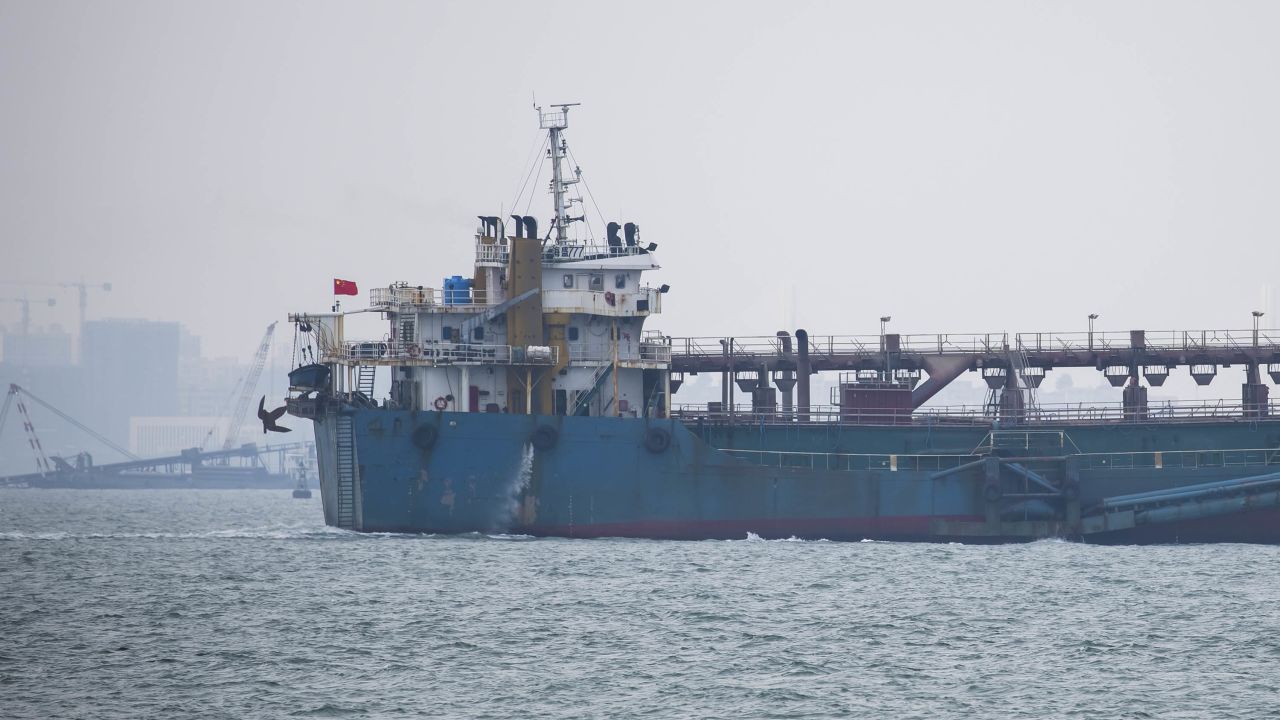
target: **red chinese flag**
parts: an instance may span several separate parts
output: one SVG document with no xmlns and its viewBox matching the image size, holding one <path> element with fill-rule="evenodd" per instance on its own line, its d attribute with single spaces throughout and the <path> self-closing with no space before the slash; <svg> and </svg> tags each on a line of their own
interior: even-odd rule
<svg viewBox="0 0 1280 720">
<path fill-rule="evenodd" d="M 358 294 L 357 286 L 354 281 L 339 279 L 333 279 L 333 295 L 351 295 L 353 296 Z"/>
</svg>

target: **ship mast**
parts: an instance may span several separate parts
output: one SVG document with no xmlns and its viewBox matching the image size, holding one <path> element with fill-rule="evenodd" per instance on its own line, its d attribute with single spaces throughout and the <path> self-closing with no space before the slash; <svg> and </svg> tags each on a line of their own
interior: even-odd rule
<svg viewBox="0 0 1280 720">
<path fill-rule="evenodd" d="M 554 104 L 550 107 L 559 109 L 543 113 L 541 106 L 537 107 L 540 118 L 540 128 L 549 130 L 549 153 L 552 160 L 552 173 L 551 190 L 553 195 L 555 215 L 553 223 L 556 231 L 556 245 L 566 244 L 568 238 L 568 225 L 571 221 L 566 209 L 565 192 L 569 186 L 578 182 L 581 174 L 580 169 L 575 169 L 574 178 L 565 180 L 561 164 L 566 155 L 567 145 L 561 134 L 567 127 L 567 116 L 569 109 L 581 103 L 569 103 L 567 104 Z"/>
</svg>

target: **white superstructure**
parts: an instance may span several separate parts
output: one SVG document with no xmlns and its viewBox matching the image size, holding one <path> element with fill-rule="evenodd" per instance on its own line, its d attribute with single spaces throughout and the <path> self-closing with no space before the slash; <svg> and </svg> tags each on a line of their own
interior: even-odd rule
<svg viewBox="0 0 1280 720">
<path fill-rule="evenodd" d="M 645 319 L 659 312 L 666 288 L 645 285 L 644 272 L 659 269 L 653 254 L 656 244 L 640 244 L 638 225 L 607 222 L 604 241 L 571 238 L 570 226 L 584 218 L 571 216 L 568 207 L 581 201 L 565 199 L 569 187 L 581 181 L 581 170 L 563 171 L 568 148 L 563 136 L 570 105 L 557 105 L 552 112 L 539 111 L 541 128 L 547 129 L 554 217 L 547 235 L 538 237 L 536 220 L 528 216 L 482 216 L 475 237 L 475 259 L 472 275 L 446 277 L 437 287 L 403 281 L 369 291 L 370 309 L 383 313 L 389 325 L 381 338 L 351 339 L 344 336 L 342 314 L 300 315 L 290 318 L 315 332 L 316 362 L 335 366 L 335 390 L 370 398 L 377 367 L 391 373 L 390 405 L 407 409 L 635 417 L 668 415 L 670 404 L 670 343 L 664 336 L 644 331 Z"/>
</svg>

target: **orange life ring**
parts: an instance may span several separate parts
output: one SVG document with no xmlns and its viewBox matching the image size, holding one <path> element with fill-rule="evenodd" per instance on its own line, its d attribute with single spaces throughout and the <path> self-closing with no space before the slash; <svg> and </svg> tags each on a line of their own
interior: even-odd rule
<svg viewBox="0 0 1280 720">
<path fill-rule="evenodd" d="M 407 355 L 411 358 L 418 358 L 421 353 L 421 349 L 419 345 L 415 343 L 409 343 L 406 348 Z"/>
<path fill-rule="evenodd" d="M 445 409 L 448 405 L 448 401 L 443 397 L 437 397 L 433 402 L 433 407 L 437 410 L 441 411 Z"/>
</svg>

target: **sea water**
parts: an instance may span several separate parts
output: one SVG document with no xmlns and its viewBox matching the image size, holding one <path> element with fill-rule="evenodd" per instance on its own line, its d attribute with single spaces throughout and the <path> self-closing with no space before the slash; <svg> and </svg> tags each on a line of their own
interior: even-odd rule
<svg viewBox="0 0 1280 720">
<path fill-rule="evenodd" d="M 324 527 L 319 499 L 294 500 L 287 491 L 49 490 L 6 489 L 0 500 L 0 717 L 15 718 L 452 718 L 759 718 L 1252 718 L 1280 716 L 1280 548 L 1243 545 L 1101 547 L 1049 541 L 1005 546 L 758 540 L 689 542 L 541 539 L 514 536 L 361 535 Z"/>
</svg>

